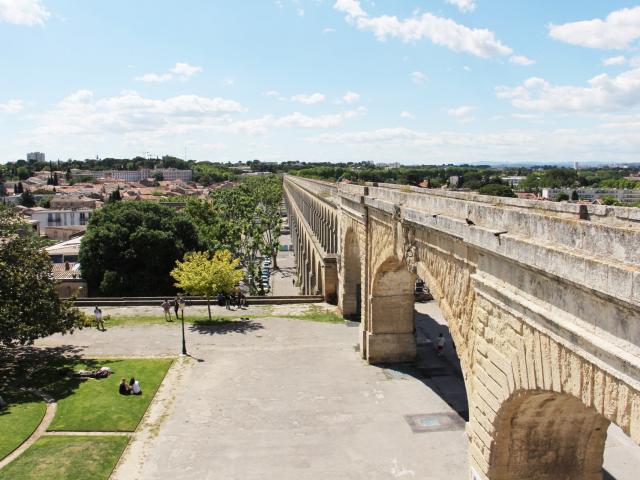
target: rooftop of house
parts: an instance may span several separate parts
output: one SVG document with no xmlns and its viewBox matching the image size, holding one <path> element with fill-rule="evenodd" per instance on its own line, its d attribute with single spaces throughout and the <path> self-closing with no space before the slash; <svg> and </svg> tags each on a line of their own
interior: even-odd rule
<svg viewBox="0 0 640 480">
<path fill-rule="evenodd" d="M 54 255 L 71 254 L 78 253 L 80 248 L 80 244 L 83 237 L 81 236 L 44 248 L 49 255 Z"/>
<path fill-rule="evenodd" d="M 78 263 L 73 263 L 68 262 L 64 263 L 58 263 L 52 265 L 52 273 L 55 280 L 68 280 L 81 279 L 80 264 Z"/>
</svg>

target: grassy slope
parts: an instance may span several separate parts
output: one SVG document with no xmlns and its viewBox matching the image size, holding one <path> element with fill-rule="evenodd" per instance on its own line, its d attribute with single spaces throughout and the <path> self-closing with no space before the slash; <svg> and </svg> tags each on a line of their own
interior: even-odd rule
<svg viewBox="0 0 640 480">
<path fill-rule="evenodd" d="M 49 429 L 55 431 L 134 431 L 140 421 L 171 363 L 172 359 L 124 359 L 120 360 L 100 360 L 94 361 L 100 366 L 107 366 L 113 368 L 114 374 L 105 379 L 88 379 L 80 384 L 77 390 L 71 395 L 59 400 L 56 415 Z M 121 378 L 126 378 L 127 382 L 134 375 L 140 382 L 143 394 L 139 396 L 123 396 L 118 393 L 118 388 Z M 79 364 L 77 370 L 83 367 Z"/>
<path fill-rule="evenodd" d="M 11 394 L 3 393 L 3 398 L 8 404 L 6 408 L 0 410 L 0 459 L 4 458 L 19 446 L 30 436 L 40 423 L 46 411 L 46 406 L 45 402 L 30 393 L 24 392 L 18 392 Z"/>
<path fill-rule="evenodd" d="M 107 480 L 129 440 L 127 436 L 108 436 L 98 437 L 76 436 L 43 436 L 25 452 L 19 457 L 0 471 L 0 480 L 75 480 L 80 479 Z"/>
</svg>

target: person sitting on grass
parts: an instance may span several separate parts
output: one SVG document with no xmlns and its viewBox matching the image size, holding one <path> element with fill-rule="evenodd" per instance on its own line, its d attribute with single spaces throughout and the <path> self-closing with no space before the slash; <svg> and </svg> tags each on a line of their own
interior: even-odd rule
<svg viewBox="0 0 640 480">
<path fill-rule="evenodd" d="M 119 393 L 122 395 L 130 395 L 131 393 L 131 391 L 129 387 L 126 382 L 126 379 L 122 378 L 119 387 Z"/>
<path fill-rule="evenodd" d="M 130 379 L 129 386 L 132 395 L 141 395 L 142 393 L 140 385 L 138 381 L 133 377 Z"/>
</svg>

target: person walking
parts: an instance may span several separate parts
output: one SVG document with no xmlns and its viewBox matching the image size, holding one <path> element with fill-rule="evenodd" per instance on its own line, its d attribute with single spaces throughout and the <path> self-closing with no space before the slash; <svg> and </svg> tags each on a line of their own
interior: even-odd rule
<svg viewBox="0 0 640 480">
<path fill-rule="evenodd" d="M 106 330 L 104 325 L 103 316 L 101 309 L 96 305 L 94 309 L 94 314 L 96 323 L 96 327 L 100 330 L 104 331 Z"/>
<path fill-rule="evenodd" d="M 439 333 L 438 338 L 436 343 L 437 347 L 437 356 L 442 357 L 444 353 L 445 338 L 444 337 L 443 333 Z"/>
<path fill-rule="evenodd" d="M 179 296 L 176 296 L 173 301 L 174 310 L 175 314 L 175 318 L 177 319 L 179 318 L 178 314 L 179 310 Z"/>
<path fill-rule="evenodd" d="M 184 312 L 184 309 L 186 305 L 186 302 L 184 298 L 180 296 L 178 296 L 178 306 L 182 313 L 183 316 Z"/>
<path fill-rule="evenodd" d="M 164 313 L 165 320 L 168 321 L 172 321 L 171 314 L 171 306 L 167 299 L 165 299 L 161 305 L 163 309 Z"/>
<path fill-rule="evenodd" d="M 231 298 L 229 294 L 225 294 L 225 303 L 226 309 L 231 310 Z"/>
</svg>

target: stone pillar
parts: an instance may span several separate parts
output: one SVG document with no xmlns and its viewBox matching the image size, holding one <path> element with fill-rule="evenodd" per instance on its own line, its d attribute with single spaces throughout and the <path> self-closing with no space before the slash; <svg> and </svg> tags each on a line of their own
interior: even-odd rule
<svg viewBox="0 0 640 480">
<path fill-rule="evenodd" d="M 416 345 L 414 321 L 414 295 L 415 275 L 409 272 L 405 266 L 397 263 L 397 260 L 391 259 L 382 264 L 377 271 L 370 296 L 368 300 L 366 345 L 367 359 L 369 363 L 385 363 L 414 361 L 416 357 Z"/>
</svg>

